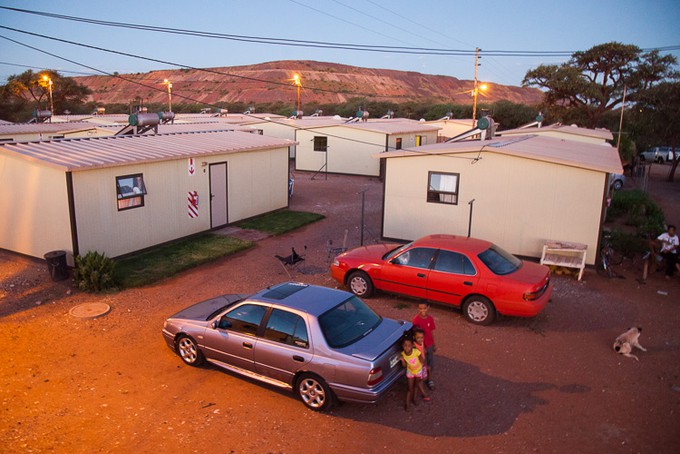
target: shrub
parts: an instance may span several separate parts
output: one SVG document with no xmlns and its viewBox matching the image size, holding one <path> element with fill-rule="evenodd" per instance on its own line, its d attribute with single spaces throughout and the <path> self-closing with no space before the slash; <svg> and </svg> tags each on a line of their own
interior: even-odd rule
<svg viewBox="0 0 680 454">
<path fill-rule="evenodd" d="M 653 202 L 645 192 L 638 189 L 633 190 L 617 191 L 613 196 L 612 202 L 607 214 L 607 221 L 620 218 L 627 225 L 635 227 L 638 234 L 642 235 L 657 234 L 665 230 L 664 225 L 664 215 L 663 211 L 657 204 Z"/>
<path fill-rule="evenodd" d="M 115 262 L 106 256 L 95 251 L 90 251 L 84 257 L 80 256 L 75 256 L 75 280 L 80 290 L 88 292 L 98 292 L 116 288 L 114 277 Z"/>
<path fill-rule="evenodd" d="M 647 249 L 647 241 L 639 235 L 621 232 L 619 231 L 612 231 L 612 247 L 626 257 L 631 258 L 638 255 L 642 255 Z"/>
</svg>

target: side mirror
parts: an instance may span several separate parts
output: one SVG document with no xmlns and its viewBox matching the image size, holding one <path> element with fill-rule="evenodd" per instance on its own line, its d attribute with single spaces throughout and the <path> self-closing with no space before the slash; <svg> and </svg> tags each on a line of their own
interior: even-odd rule
<svg viewBox="0 0 680 454">
<path fill-rule="evenodd" d="M 226 316 L 222 316 L 218 321 L 212 323 L 216 325 L 215 328 L 223 329 L 227 329 L 232 327 L 232 323 L 228 320 Z"/>
</svg>

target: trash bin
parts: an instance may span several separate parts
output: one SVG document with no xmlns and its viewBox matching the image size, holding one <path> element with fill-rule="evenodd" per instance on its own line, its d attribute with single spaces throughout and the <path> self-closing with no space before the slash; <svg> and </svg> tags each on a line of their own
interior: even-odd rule
<svg viewBox="0 0 680 454">
<path fill-rule="evenodd" d="M 47 262 L 50 275 L 53 281 L 58 281 L 63 280 L 68 278 L 68 270 L 66 258 L 66 251 L 61 250 L 59 251 L 52 251 L 45 254 L 44 257 Z"/>
</svg>

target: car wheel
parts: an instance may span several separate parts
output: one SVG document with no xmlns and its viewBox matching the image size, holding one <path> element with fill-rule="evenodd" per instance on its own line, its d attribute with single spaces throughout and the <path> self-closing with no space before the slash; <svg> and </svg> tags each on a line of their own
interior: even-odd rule
<svg viewBox="0 0 680 454">
<path fill-rule="evenodd" d="M 316 411 L 322 411 L 332 407 L 333 397 L 332 392 L 324 380 L 317 376 L 312 374 L 304 374 L 297 380 L 297 393 L 304 404 L 310 409 Z"/>
<path fill-rule="evenodd" d="M 359 297 L 370 297 L 374 291 L 374 287 L 370 278 L 365 272 L 361 271 L 355 271 L 349 276 L 348 281 L 348 286 L 352 293 Z"/>
<path fill-rule="evenodd" d="M 483 325 L 489 325 L 494 321 L 496 313 L 494 306 L 488 298 L 477 295 L 467 298 L 463 307 L 463 314 L 467 320 L 474 324 Z"/>
<path fill-rule="evenodd" d="M 198 347 L 195 341 L 190 336 L 181 336 L 177 342 L 177 351 L 182 360 L 188 365 L 193 366 L 201 366 L 205 361 L 205 357 Z"/>
<path fill-rule="evenodd" d="M 659 164 L 664 164 L 664 159 L 662 157 L 658 157 L 660 158 L 657 158 L 656 162 Z"/>
<path fill-rule="evenodd" d="M 621 180 L 616 180 L 613 184 L 613 189 L 617 191 L 618 191 L 622 188 L 623 184 Z"/>
<path fill-rule="evenodd" d="M 646 157 L 644 155 L 640 155 L 640 160 L 641 162 L 645 162 L 646 161 Z"/>
</svg>

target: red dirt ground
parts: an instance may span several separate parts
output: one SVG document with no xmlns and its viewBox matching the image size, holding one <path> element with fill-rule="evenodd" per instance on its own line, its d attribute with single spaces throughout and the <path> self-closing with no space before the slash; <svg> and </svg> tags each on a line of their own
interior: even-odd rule
<svg viewBox="0 0 680 454">
<path fill-rule="evenodd" d="M 77 292 L 69 281 L 50 282 L 45 263 L 0 251 L 0 328 L 4 346 L 0 351 L 0 452 L 216 452 L 253 453 L 389 452 L 414 449 L 435 452 L 676 452 L 680 442 L 680 337 L 678 333 L 680 278 L 665 282 L 661 273 L 653 273 L 645 286 L 635 280 L 640 270 L 624 270 L 627 279 L 607 280 L 588 269 L 582 283 L 568 276 L 555 276 L 554 297 L 543 313 L 533 319 L 504 319 L 489 327 L 474 327 L 449 307 L 433 306 L 438 347 L 433 401 L 405 412 L 402 406 L 404 385 L 400 383 L 385 399 L 372 406 L 344 404 L 323 415 L 307 410 L 293 395 L 211 368 L 189 368 L 165 345 L 160 332 L 164 318 L 190 304 L 219 294 L 252 292 L 289 278 L 273 254 L 287 255 L 292 245 L 300 252 L 306 244 L 306 261 L 292 273 L 293 279 L 335 287 L 328 273 L 327 239 L 339 246 L 348 228 L 348 247 L 359 245 L 360 191 L 367 188 L 367 243 L 379 240 L 382 189 L 379 181 L 367 178 L 330 175 L 327 181 L 298 172 L 291 208 L 324 213 L 327 219 L 290 234 L 262 240 L 249 251 L 191 270 L 152 286 L 102 296 Z M 665 167 L 657 167 L 648 187 L 673 221 L 680 224 L 679 184 L 660 181 Z M 644 328 L 640 341 L 649 351 L 639 352 L 640 362 L 613 353 L 612 344 L 616 336 L 635 324 Z M 416 312 L 415 301 L 383 295 L 367 300 L 382 315 L 409 320 Z M 79 303 L 103 300 L 113 308 L 108 315 L 92 320 L 76 319 L 67 313 Z"/>
</svg>

